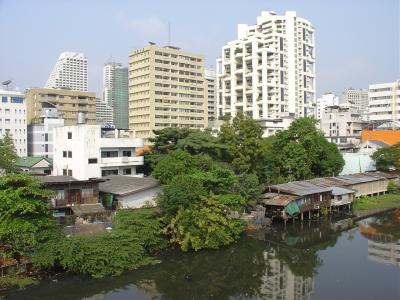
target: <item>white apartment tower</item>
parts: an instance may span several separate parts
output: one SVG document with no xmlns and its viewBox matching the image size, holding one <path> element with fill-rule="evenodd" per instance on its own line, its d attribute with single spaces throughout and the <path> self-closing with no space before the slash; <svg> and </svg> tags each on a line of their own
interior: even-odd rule
<svg viewBox="0 0 400 300">
<path fill-rule="evenodd" d="M 77 91 L 88 91 L 87 68 L 87 60 L 83 53 L 67 52 L 63 52 L 60 56 L 49 77 L 46 83 L 45 88 L 66 88 Z"/>
<path fill-rule="evenodd" d="M 369 92 L 368 96 L 369 98 L 368 111 L 369 121 L 377 124 L 378 126 L 384 123 L 391 123 L 394 129 L 400 124 L 400 81 L 394 81 L 396 82 L 377 84 L 369 85 Z"/>
<path fill-rule="evenodd" d="M 99 98 L 96 98 L 96 123 L 102 125 L 114 125 L 113 116 L 113 108 L 111 107 L 104 101 Z"/>
<path fill-rule="evenodd" d="M 0 88 L 0 138 L 3 138 L 7 132 L 11 135 L 14 141 L 15 150 L 17 155 L 21 157 L 27 155 L 27 109 L 25 97 L 23 93 L 15 91 L 1 90 Z"/>
<path fill-rule="evenodd" d="M 296 16 L 296 12 L 290 11 L 281 16 L 269 11 L 263 11 L 257 19 L 256 25 L 238 24 L 238 39 L 227 43 L 222 49 L 221 56 L 217 61 L 218 116 L 235 116 L 238 112 L 242 112 L 256 120 L 259 120 L 265 131 L 266 136 L 272 135 L 291 124 L 286 119 L 307 116 L 314 113 L 313 103 L 315 103 L 315 59 L 314 28 L 309 21 Z"/>
<path fill-rule="evenodd" d="M 217 112 L 216 99 L 217 95 L 216 90 L 216 74 L 215 70 L 209 69 L 205 69 L 205 77 L 207 85 L 207 89 L 208 109 L 208 127 L 211 128 L 215 127 L 216 122 L 217 118 Z"/>
</svg>

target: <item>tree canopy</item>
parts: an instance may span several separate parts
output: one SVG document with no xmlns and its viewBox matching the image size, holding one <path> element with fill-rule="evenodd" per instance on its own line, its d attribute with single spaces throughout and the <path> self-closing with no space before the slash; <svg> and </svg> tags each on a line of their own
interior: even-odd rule
<svg viewBox="0 0 400 300">
<path fill-rule="evenodd" d="M 375 161 L 377 169 L 383 171 L 387 171 L 394 167 L 395 168 L 400 168 L 400 143 L 391 146 L 390 147 L 378 149 L 374 154 L 373 152 L 372 159 Z"/>
<path fill-rule="evenodd" d="M 0 139 L 0 168 L 4 169 L 7 173 L 9 173 L 15 171 L 15 162 L 18 157 L 16 153 L 16 152 L 12 136 L 7 131 L 6 133 L 2 139 Z"/>
</svg>

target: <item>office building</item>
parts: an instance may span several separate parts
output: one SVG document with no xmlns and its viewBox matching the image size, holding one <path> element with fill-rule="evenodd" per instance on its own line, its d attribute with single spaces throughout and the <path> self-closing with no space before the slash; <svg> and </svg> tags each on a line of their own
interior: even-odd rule
<svg viewBox="0 0 400 300">
<path fill-rule="evenodd" d="M 3 138 L 7 132 L 12 136 L 14 143 L 16 154 L 21 157 L 27 155 L 27 111 L 26 100 L 24 94 L 20 92 L 16 91 L 0 90 L 1 105 L 0 106 L 0 138 Z"/>
<path fill-rule="evenodd" d="M 58 112 L 63 118 L 65 126 L 75 125 L 79 123 L 96 124 L 96 97 L 95 93 L 90 92 L 74 91 L 65 89 L 28 88 L 26 92 L 27 112 L 28 110 L 27 120 L 28 124 L 40 124 L 43 113 L 47 108 L 56 108 Z"/>
<path fill-rule="evenodd" d="M 339 97 L 331 93 L 326 93 L 316 100 L 316 116 L 315 116 L 317 120 L 321 120 L 323 112 L 324 112 L 326 107 L 331 106 L 338 106 L 339 104 Z"/>
<path fill-rule="evenodd" d="M 108 106 L 112 108 L 113 112 L 113 122 L 116 128 L 123 129 L 128 129 L 128 68 L 124 67 L 118 63 L 111 62 L 106 64 L 103 69 L 103 101 L 107 103 Z"/>
<path fill-rule="evenodd" d="M 358 89 L 350 88 L 346 90 L 345 90 L 342 95 L 341 103 L 349 103 L 356 107 L 359 112 L 362 116 L 363 119 L 366 119 L 368 107 L 368 90 L 366 89 Z"/>
<path fill-rule="evenodd" d="M 143 156 L 136 156 L 136 148 L 143 148 L 143 139 L 135 138 L 134 131 L 113 129 L 106 128 L 100 125 L 79 125 L 75 126 L 67 126 L 54 129 L 54 145 L 53 168 L 53 175 L 63 175 L 72 176 L 79 180 L 85 180 L 111 175 L 143 176 L 136 173 L 136 167 L 143 164 Z"/>
<path fill-rule="evenodd" d="M 114 125 L 113 114 L 113 108 L 111 107 L 104 101 L 99 98 L 96 98 L 96 123 L 102 125 Z"/>
<path fill-rule="evenodd" d="M 67 52 L 63 52 L 60 56 L 53 69 L 45 85 L 45 88 L 67 88 L 72 90 L 81 91 L 88 91 L 88 81 L 87 77 L 88 72 L 87 67 L 87 60 L 83 53 Z"/>
<path fill-rule="evenodd" d="M 384 123 L 390 123 L 394 129 L 399 128 L 400 116 L 400 81 L 394 81 L 396 82 L 377 84 L 369 85 L 368 100 L 368 111 L 369 121 L 376 124 L 375 127 L 383 124 Z"/>
<path fill-rule="evenodd" d="M 222 47 L 221 56 L 217 61 L 218 116 L 225 116 L 234 117 L 237 113 L 242 112 L 258 121 L 264 129 L 264 135 L 268 136 L 288 127 L 294 118 L 313 116 L 315 112 L 314 106 L 315 100 L 315 57 L 314 28 L 308 20 L 296 16 L 296 12 L 290 11 L 281 16 L 269 11 L 263 11 L 254 25 L 238 24 L 238 38 L 228 43 Z"/>
<path fill-rule="evenodd" d="M 40 122 L 38 123 L 29 124 L 27 129 L 28 131 L 28 156 L 35 157 L 53 158 L 53 128 L 64 127 L 64 119 L 58 113 L 57 109 L 53 108 L 46 108 L 42 110 L 42 114 Z"/>
<path fill-rule="evenodd" d="M 179 48 L 170 46 L 162 47 L 152 44 L 146 47 L 131 52 L 129 60 L 129 127 L 135 130 L 137 137 L 145 138 L 145 143 L 149 143 L 149 138 L 154 137 L 153 130 L 169 127 L 175 127 L 199 129 L 207 128 L 208 120 L 206 83 L 204 75 L 204 61 L 203 56 L 187 52 Z"/>
<path fill-rule="evenodd" d="M 216 89 L 216 74 L 215 70 L 209 69 L 205 69 L 205 77 L 207 86 L 207 90 L 208 112 L 208 127 L 211 128 L 215 128 L 217 119 L 217 109 L 216 100 L 217 96 Z"/>
</svg>

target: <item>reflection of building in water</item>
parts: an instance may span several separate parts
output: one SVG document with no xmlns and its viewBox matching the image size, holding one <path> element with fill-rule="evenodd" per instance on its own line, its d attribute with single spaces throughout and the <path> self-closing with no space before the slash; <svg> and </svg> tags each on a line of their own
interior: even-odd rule
<svg viewBox="0 0 400 300">
<path fill-rule="evenodd" d="M 295 275 L 284 261 L 277 258 L 275 251 L 271 249 L 271 251 L 263 253 L 268 265 L 268 269 L 261 279 L 263 283 L 260 289 L 260 293 L 258 299 L 295 300 L 306 300 L 311 298 L 314 288 L 314 278 Z"/>
<path fill-rule="evenodd" d="M 360 226 L 360 231 L 362 235 L 368 239 L 368 259 L 374 261 L 387 264 L 391 264 L 395 266 L 400 268 L 400 240 L 396 240 L 392 235 L 383 233 L 379 231 L 375 228 L 364 224 L 364 226 Z"/>
</svg>

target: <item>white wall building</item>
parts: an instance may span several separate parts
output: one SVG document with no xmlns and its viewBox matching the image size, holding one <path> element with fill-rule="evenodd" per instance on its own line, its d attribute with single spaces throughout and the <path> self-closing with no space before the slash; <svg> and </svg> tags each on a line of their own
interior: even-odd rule
<svg viewBox="0 0 400 300">
<path fill-rule="evenodd" d="M 309 21 L 296 16 L 296 12 L 290 11 L 282 15 L 267 11 L 263 11 L 257 19 L 256 25 L 238 24 L 238 38 L 222 47 L 221 58 L 217 59 L 217 82 L 218 116 L 228 115 L 234 117 L 238 112 L 242 112 L 256 120 L 259 120 L 265 131 L 266 136 L 273 135 L 283 127 L 284 129 L 292 122 L 288 119 L 314 115 L 315 91 L 315 57 L 314 28 Z"/>
<path fill-rule="evenodd" d="M 395 125 L 400 119 L 400 81 L 394 81 L 396 82 L 369 85 L 368 104 L 368 111 L 369 121 L 372 122 L 377 123 L 377 126 L 386 122 L 390 122 Z"/>
<path fill-rule="evenodd" d="M 357 110 L 351 105 L 342 104 L 337 106 L 327 106 L 321 116 L 320 124 L 320 128 L 328 140 L 329 141 L 338 145 L 339 149 L 345 150 L 346 149 L 352 149 L 359 145 L 362 128 L 362 124 L 361 116 Z"/>
<path fill-rule="evenodd" d="M 4 90 L 0 90 L 0 96 L 1 100 L 0 105 L 0 138 L 3 138 L 7 131 L 11 134 L 14 141 L 14 145 L 16 150 L 16 154 L 21 157 L 27 155 L 27 108 L 26 103 L 25 96 L 22 92 Z"/>
<path fill-rule="evenodd" d="M 216 74 L 215 70 L 209 69 L 205 69 L 205 78 L 207 82 L 207 88 L 208 110 L 208 127 L 210 128 L 214 128 L 216 127 L 217 115 L 217 105 L 216 101 L 217 101 L 216 79 Z"/>
<path fill-rule="evenodd" d="M 335 95 L 332 93 L 326 93 L 316 100 L 316 116 L 315 116 L 317 120 L 321 120 L 323 112 L 324 112 L 326 107 L 331 106 L 338 106 L 339 104 L 339 97 Z"/>
<path fill-rule="evenodd" d="M 143 148 L 143 139 L 134 138 L 134 132 L 126 130 L 108 129 L 98 125 L 78 125 L 76 126 L 69 126 L 55 129 L 54 143 L 53 172 L 54 175 L 68 175 L 80 180 L 86 180 L 90 178 L 94 178 L 111 175 L 118 175 L 141 176 L 141 174 L 136 174 L 136 167 L 143 164 L 143 156 L 136 156 L 136 148 Z"/>
<path fill-rule="evenodd" d="M 368 90 L 366 89 L 358 89 L 350 88 L 346 90 L 345 90 L 342 95 L 341 103 L 350 103 L 354 105 L 362 116 L 363 120 L 367 120 L 368 100 Z"/>
<path fill-rule="evenodd" d="M 96 123 L 102 125 L 112 125 L 114 124 L 113 119 L 113 108 L 109 106 L 106 102 L 98 98 L 96 98 Z"/>
<path fill-rule="evenodd" d="M 45 88 L 68 88 L 72 90 L 81 91 L 88 91 L 87 68 L 87 60 L 83 53 L 67 52 L 63 52 L 60 56 L 53 69 L 45 85 Z"/>
<path fill-rule="evenodd" d="M 59 114 L 56 108 L 43 108 L 43 113 L 40 123 L 35 123 L 28 125 L 28 156 L 33 156 L 51 158 L 53 157 L 53 128 L 64 127 L 64 119 Z"/>
</svg>

